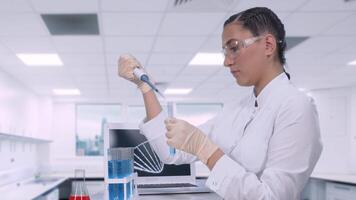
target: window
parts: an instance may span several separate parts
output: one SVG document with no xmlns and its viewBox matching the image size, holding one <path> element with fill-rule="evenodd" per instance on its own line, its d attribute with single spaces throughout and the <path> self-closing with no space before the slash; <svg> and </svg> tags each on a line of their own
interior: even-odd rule
<svg viewBox="0 0 356 200">
<path fill-rule="evenodd" d="M 145 118 L 146 114 L 145 107 L 143 106 L 128 106 L 128 108 L 127 121 L 130 122 L 139 123 Z"/>
<path fill-rule="evenodd" d="M 222 109 L 223 105 L 224 104 L 216 103 L 205 103 L 207 104 L 199 103 L 177 103 L 176 106 L 175 118 L 183 119 L 197 126 L 202 124 L 216 116 L 218 112 Z"/>
<path fill-rule="evenodd" d="M 104 129 L 103 125 L 106 123 L 123 122 L 122 109 L 121 105 L 113 104 L 104 104 L 100 105 L 90 104 L 78 104 L 76 107 L 76 156 L 96 156 L 103 155 L 103 139 Z"/>
</svg>

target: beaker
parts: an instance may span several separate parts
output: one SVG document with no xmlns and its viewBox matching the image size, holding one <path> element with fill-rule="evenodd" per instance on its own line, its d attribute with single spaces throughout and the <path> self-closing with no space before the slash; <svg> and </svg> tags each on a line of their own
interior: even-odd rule
<svg viewBox="0 0 356 200">
<path fill-rule="evenodd" d="M 108 149 L 108 184 L 109 200 L 129 200 L 134 199 L 135 193 L 134 176 L 135 178 L 134 169 L 134 148 L 129 147 L 125 148 L 112 148 Z"/>
<path fill-rule="evenodd" d="M 83 169 L 75 169 L 75 178 L 73 182 L 72 183 L 72 187 L 71 194 L 69 200 L 90 200 L 90 198 L 85 182 L 85 170 Z"/>
</svg>

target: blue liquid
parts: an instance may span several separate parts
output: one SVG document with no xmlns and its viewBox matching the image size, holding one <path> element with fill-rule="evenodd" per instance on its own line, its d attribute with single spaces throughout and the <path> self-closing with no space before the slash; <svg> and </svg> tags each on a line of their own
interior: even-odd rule
<svg viewBox="0 0 356 200">
<path fill-rule="evenodd" d="M 134 165 L 132 160 L 110 160 L 112 161 L 108 161 L 108 175 L 110 179 L 124 178 L 125 177 L 130 176 L 133 172 Z M 127 200 L 125 199 L 124 198 L 124 192 L 125 194 L 124 186 L 125 184 L 120 183 L 118 184 L 109 184 L 109 199 L 112 200 Z M 126 195 L 127 199 L 131 199 L 132 190 L 132 186 L 131 182 L 127 182 L 129 183 L 126 183 Z"/>
<path fill-rule="evenodd" d="M 169 148 L 170 152 L 170 155 L 173 156 L 175 155 L 176 151 L 176 149 L 172 147 Z"/>
</svg>

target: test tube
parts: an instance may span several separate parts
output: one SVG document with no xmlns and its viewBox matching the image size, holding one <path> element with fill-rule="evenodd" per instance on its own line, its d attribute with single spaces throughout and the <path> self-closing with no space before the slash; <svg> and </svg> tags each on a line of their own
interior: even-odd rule
<svg viewBox="0 0 356 200">
<path fill-rule="evenodd" d="M 173 113 L 173 103 L 171 102 L 167 102 L 167 109 L 168 117 L 171 118 L 172 118 L 174 114 Z M 169 152 L 171 156 L 175 155 L 176 151 L 176 149 L 172 147 L 170 147 L 169 150 Z"/>
</svg>

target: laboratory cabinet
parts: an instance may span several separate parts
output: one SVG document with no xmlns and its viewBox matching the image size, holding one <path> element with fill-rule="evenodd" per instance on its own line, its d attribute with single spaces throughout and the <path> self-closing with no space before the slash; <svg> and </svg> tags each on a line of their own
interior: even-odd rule
<svg viewBox="0 0 356 200">
<path fill-rule="evenodd" d="M 59 190 L 60 189 L 56 188 L 54 189 L 49 192 L 45 194 L 40 196 L 40 197 L 33 199 L 36 200 L 58 200 L 59 198 Z"/>
<path fill-rule="evenodd" d="M 354 185 L 350 185 L 338 183 L 328 182 L 326 184 L 326 200 L 355 200 L 356 198 L 356 186 Z"/>
</svg>

